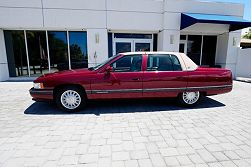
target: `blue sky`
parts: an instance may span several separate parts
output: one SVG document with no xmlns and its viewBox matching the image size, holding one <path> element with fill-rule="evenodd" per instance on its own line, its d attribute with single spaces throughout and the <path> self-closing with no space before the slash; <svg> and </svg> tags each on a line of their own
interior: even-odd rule
<svg viewBox="0 0 251 167">
<path fill-rule="evenodd" d="M 206 0 L 209 1 L 224 2 L 229 2 L 240 3 L 245 4 L 245 10 L 244 19 L 251 21 L 251 0 Z M 228 10 L 230 9 L 225 9 Z"/>
</svg>

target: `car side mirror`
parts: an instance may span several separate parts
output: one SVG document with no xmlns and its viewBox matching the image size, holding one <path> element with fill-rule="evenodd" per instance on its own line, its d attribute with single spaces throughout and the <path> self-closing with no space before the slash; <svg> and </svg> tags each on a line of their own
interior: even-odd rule
<svg viewBox="0 0 251 167">
<path fill-rule="evenodd" d="M 105 70 L 106 73 L 111 73 L 113 70 L 114 69 L 110 66 L 107 66 Z"/>
</svg>

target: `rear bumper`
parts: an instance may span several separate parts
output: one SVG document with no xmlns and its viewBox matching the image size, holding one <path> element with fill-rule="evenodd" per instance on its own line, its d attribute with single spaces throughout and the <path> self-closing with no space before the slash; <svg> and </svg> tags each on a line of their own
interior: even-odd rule
<svg viewBox="0 0 251 167">
<path fill-rule="evenodd" d="M 49 89 L 36 89 L 32 88 L 29 90 L 31 97 L 32 95 L 32 100 L 37 101 L 52 101 L 53 99 L 53 90 Z"/>
<path fill-rule="evenodd" d="M 233 85 L 223 85 L 225 86 L 218 87 L 211 89 L 210 89 L 206 91 L 208 96 L 213 95 L 222 94 L 231 92 L 233 88 Z"/>
</svg>

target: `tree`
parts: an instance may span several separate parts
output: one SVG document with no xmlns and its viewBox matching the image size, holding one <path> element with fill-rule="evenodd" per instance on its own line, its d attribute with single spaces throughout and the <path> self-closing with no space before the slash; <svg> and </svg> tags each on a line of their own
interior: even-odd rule
<svg viewBox="0 0 251 167">
<path fill-rule="evenodd" d="M 246 33 L 243 37 L 243 38 L 250 39 L 251 39 L 251 29 L 250 27 L 249 32 Z"/>
</svg>

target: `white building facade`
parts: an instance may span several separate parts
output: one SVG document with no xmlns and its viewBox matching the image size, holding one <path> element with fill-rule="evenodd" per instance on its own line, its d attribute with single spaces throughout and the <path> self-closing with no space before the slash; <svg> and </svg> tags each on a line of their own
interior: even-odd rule
<svg viewBox="0 0 251 167">
<path fill-rule="evenodd" d="M 95 66 L 99 63 L 120 52 L 135 51 L 165 51 L 184 52 L 195 61 L 196 64 L 204 66 L 230 68 L 235 75 L 238 49 L 240 44 L 241 30 L 237 30 L 245 27 L 247 22 L 241 20 L 244 13 L 244 5 L 233 3 L 204 2 L 193 0 L 80 0 L 12 0 L 0 0 L 0 81 L 18 78 L 36 77 L 49 72 Z M 191 19 L 189 23 L 182 15 Z M 220 19 L 215 21 L 214 16 Z M 206 18 L 211 15 L 211 19 Z"/>
</svg>

